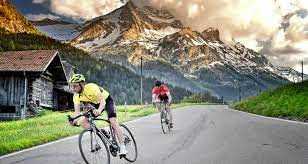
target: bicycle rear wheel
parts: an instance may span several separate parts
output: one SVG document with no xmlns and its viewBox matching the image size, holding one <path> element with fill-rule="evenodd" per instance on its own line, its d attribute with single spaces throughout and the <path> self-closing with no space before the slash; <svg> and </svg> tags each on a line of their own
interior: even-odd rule
<svg viewBox="0 0 308 164">
<path fill-rule="evenodd" d="M 168 117 L 167 114 L 168 116 L 168 112 L 166 110 L 162 110 L 160 115 L 161 121 L 161 127 L 164 134 L 166 134 L 169 130 L 170 132 L 170 129 Z"/>
<path fill-rule="evenodd" d="M 110 164 L 110 153 L 106 143 L 98 134 L 96 134 L 91 130 L 87 130 L 89 129 L 82 131 L 80 135 L 79 136 L 79 147 L 81 155 L 84 160 L 86 164 Z"/>
</svg>

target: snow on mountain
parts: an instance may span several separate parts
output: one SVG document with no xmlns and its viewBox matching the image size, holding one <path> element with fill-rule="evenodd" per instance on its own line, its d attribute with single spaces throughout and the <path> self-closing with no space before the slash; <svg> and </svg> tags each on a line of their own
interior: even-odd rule
<svg viewBox="0 0 308 164">
<path fill-rule="evenodd" d="M 141 56 L 144 60 L 144 68 L 145 76 L 155 77 L 169 82 L 174 85 L 186 88 L 194 92 L 198 92 L 209 91 L 218 96 L 223 96 L 231 100 L 236 97 L 238 88 L 242 88 L 246 90 L 243 97 L 254 95 L 263 90 L 270 88 L 276 87 L 287 82 L 291 79 L 298 78 L 297 72 L 292 72 L 286 76 L 276 67 L 271 64 L 265 56 L 245 47 L 241 43 L 227 44 L 221 41 L 219 37 L 219 31 L 213 28 L 209 28 L 200 33 L 182 25 L 180 21 L 176 20 L 168 11 L 155 9 L 147 6 L 141 8 L 135 6 L 130 0 L 126 5 L 104 16 L 98 17 L 83 24 L 80 32 L 78 36 L 71 41 L 72 45 L 84 49 L 99 59 L 104 58 L 138 72 Z"/>
<path fill-rule="evenodd" d="M 116 10 L 109 14 L 99 17 L 87 22 L 83 25 L 83 29 L 80 35 L 71 42 L 78 47 L 83 48 L 89 50 L 98 48 L 102 46 L 113 44 L 116 42 L 122 45 L 137 43 L 147 45 L 146 42 L 153 41 L 157 41 L 157 40 L 175 32 L 182 28 L 182 24 L 166 11 L 160 12 L 159 11 L 149 7 L 147 7 L 140 9 L 136 7 L 133 3 L 129 1 L 126 5 Z M 91 44 L 91 48 L 87 47 Z M 149 48 L 153 47 L 149 44 Z"/>
</svg>

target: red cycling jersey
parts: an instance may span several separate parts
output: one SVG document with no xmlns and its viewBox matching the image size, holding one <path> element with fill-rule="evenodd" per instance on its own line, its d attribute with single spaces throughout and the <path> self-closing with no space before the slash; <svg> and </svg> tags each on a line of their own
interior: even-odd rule
<svg viewBox="0 0 308 164">
<path fill-rule="evenodd" d="M 166 85 L 162 85 L 159 87 L 155 86 L 152 90 L 152 94 L 161 95 L 166 95 L 169 91 L 168 87 Z"/>
</svg>

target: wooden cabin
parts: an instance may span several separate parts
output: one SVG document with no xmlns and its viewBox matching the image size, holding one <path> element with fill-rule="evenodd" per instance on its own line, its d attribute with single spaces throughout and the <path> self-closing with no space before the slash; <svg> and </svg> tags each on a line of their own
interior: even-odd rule
<svg viewBox="0 0 308 164">
<path fill-rule="evenodd" d="M 73 105 L 72 100 L 73 93 L 69 92 L 68 81 L 69 74 L 65 72 L 65 69 L 58 53 L 56 50 L 36 50 L 34 51 L 13 51 L 0 53 L 0 120 L 15 119 L 24 119 L 30 112 L 29 107 L 34 104 L 38 106 L 56 109 L 61 109 L 72 108 Z"/>
</svg>

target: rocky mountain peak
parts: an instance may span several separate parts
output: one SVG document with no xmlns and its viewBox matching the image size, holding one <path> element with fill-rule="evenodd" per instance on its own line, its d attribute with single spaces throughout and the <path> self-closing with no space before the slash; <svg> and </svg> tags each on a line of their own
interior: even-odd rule
<svg viewBox="0 0 308 164">
<path fill-rule="evenodd" d="M 92 20 L 92 27 L 89 23 L 83 27 L 84 31 L 79 37 L 80 42 L 75 45 L 88 51 L 94 56 L 98 58 L 108 58 L 112 62 L 119 63 L 130 69 L 137 70 L 141 55 L 145 63 L 145 72 L 148 72 L 148 76 L 153 76 L 167 79 L 173 81 L 174 85 L 184 86 L 194 91 L 210 90 L 217 95 L 222 95 L 232 99 L 233 95 L 228 95 L 230 91 L 235 89 L 235 81 L 241 81 L 241 85 L 255 89 L 246 95 L 249 96 L 254 95 L 258 90 L 273 87 L 285 82 L 287 80 L 277 73 L 276 69 L 268 60 L 265 56 L 245 47 L 243 44 L 238 43 L 231 45 L 227 44 L 220 40 L 220 30 L 213 28 L 205 29 L 202 33 L 195 31 L 189 27 L 185 27 L 171 15 L 168 11 L 158 10 L 149 6 L 137 7 L 131 2 L 116 10 L 108 14 L 97 19 Z M 184 85 L 182 82 L 187 80 L 192 82 Z M 180 79 L 184 80 L 179 83 Z"/>
<path fill-rule="evenodd" d="M 220 40 L 219 31 L 218 29 L 211 27 L 209 28 L 208 28 L 202 32 L 202 35 L 204 39 L 209 40 Z"/>
</svg>

